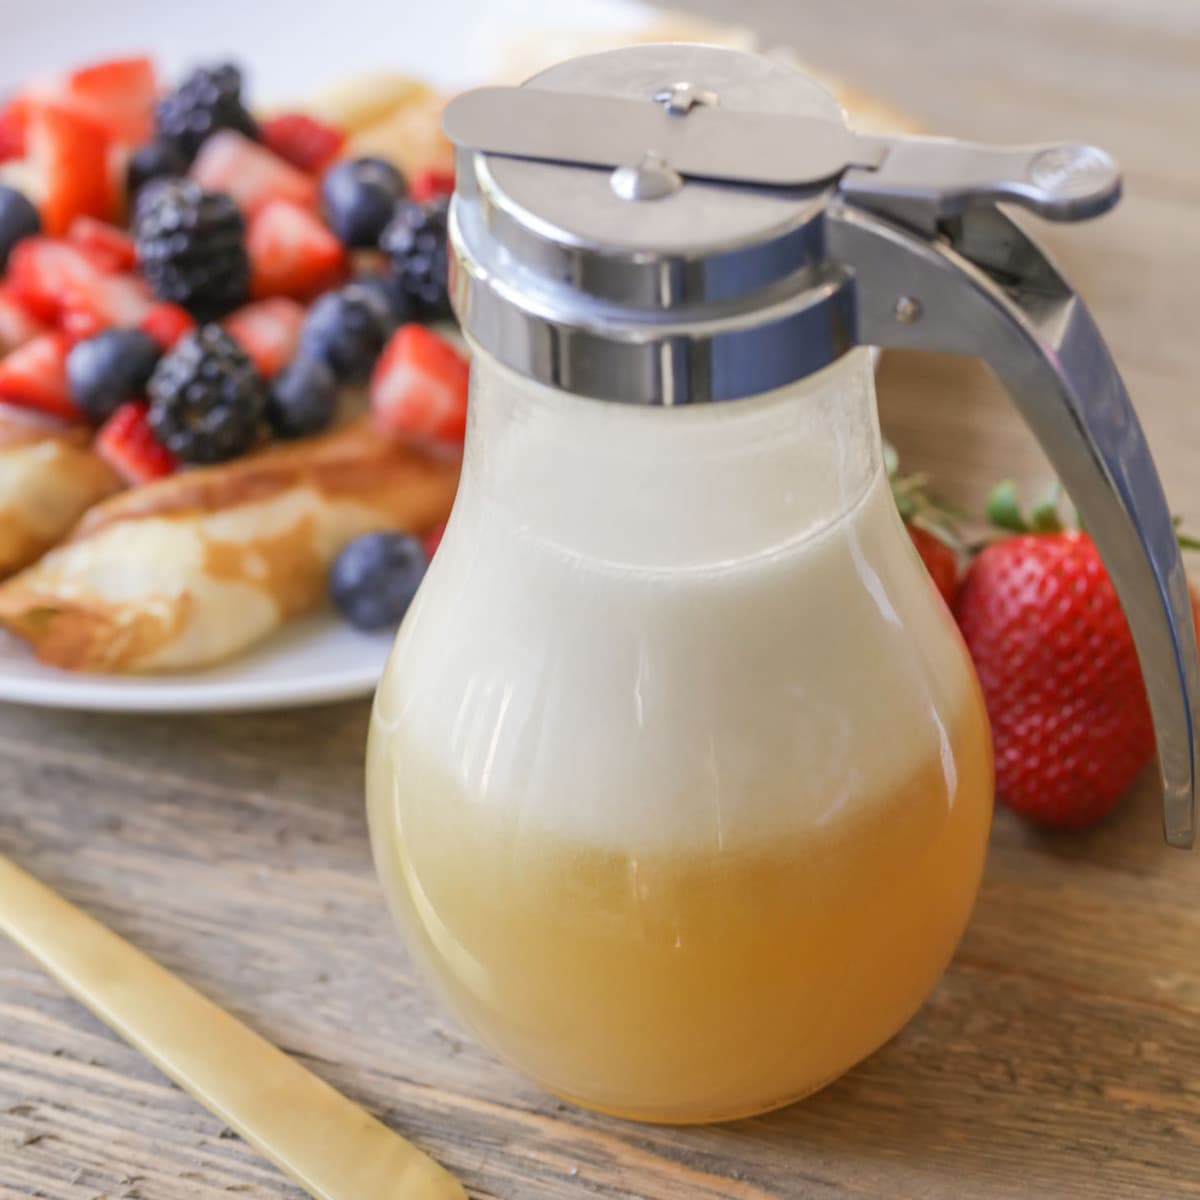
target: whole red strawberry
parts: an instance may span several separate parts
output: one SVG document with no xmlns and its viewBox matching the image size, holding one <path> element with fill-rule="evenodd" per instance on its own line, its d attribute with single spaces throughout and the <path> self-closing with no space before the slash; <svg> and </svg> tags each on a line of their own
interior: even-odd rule
<svg viewBox="0 0 1200 1200">
<path fill-rule="evenodd" d="M 922 474 L 904 475 L 900 473 L 898 455 L 892 446 L 885 443 L 883 450 L 884 463 L 895 502 L 914 546 L 936 588 L 948 606 L 953 607 L 959 586 L 961 539 L 952 513 L 927 493 L 928 478 Z"/>
<path fill-rule="evenodd" d="M 908 524 L 907 528 L 911 539 L 931 578 L 948 606 L 954 605 L 959 585 L 959 564 L 956 550 L 938 535 L 919 525 Z"/>
<path fill-rule="evenodd" d="M 995 753 L 998 796 L 1012 808 L 1044 824 L 1062 827 L 1083 827 L 1107 813 L 1152 758 L 1155 740 L 1145 689 L 1130 630 L 1115 591 L 1092 540 L 1083 532 L 1059 530 L 1011 537 L 984 547 L 967 571 L 954 611 L 978 672 L 990 718 Z M 1043 507 L 1038 524 L 1047 529 L 1052 523 Z"/>
</svg>

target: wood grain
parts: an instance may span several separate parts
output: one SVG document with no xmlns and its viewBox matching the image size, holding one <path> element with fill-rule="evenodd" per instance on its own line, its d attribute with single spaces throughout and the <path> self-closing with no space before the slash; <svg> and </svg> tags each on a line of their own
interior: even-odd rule
<svg viewBox="0 0 1200 1200">
<path fill-rule="evenodd" d="M 87 717 L 0 708 L 0 848 L 208 993 L 453 1169 L 477 1198 L 657 1200 L 1004 1200 L 1019 1197 L 1149 1200 L 1200 1195 L 1200 859 L 1162 847 L 1153 781 L 1148 779 L 1099 830 L 1069 838 L 1041 835 L 999 812 L 981 899 L 954 965 L 918 1017 L 880 1053 L 818 1096 L 783 1113 L 712 1129 L 673 1130 L 630 1125 L 576 1111 L 540 1093 L 456 1030 L 427 994 L 390 927 L 369 862 L 360 792 L 367 706 L 353 703 L 304 713 L 198 719 Z M 948 133 L 1009 139 L 1060 135 L 1098 140 L 1127 164 L 1127 201 L 1115 215 L 1085 227 L 1044 232 L 1092 303 L 1129 381 L 1177 508 L 1200 525 L 1200 357 L 1194 280 L 1200 264 L 1200 157 L 1193 152 L 1200 101 L 1200 18 L 1191 0 L 912 0 L 908 3 L 744 0 L 737 13 L 819 63 L 865 82 Z M 0 946 L 0 1197 L 217 1200 L 300 1195 L 7 946 Z M 1036 482 L 1046 467 L 1012 410 L 979 366 L 924 356 L 890 356 L 883 371 L 880 400 L 886 428 L 911 467 L 930 469 L 952 498 L 971 506 L 1001 473 Z M 728 15 L 729 5 L 693 0 L 694 9 Z"/>
</svg>

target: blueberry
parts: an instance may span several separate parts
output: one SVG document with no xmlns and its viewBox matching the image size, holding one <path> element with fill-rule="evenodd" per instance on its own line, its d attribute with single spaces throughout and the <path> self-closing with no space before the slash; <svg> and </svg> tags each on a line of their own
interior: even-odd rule
<svg viewBox="0 0 1200 1200">
<path fill-rule="evenodd" d="M 277 437 L 290 438 L 314 434 L 326 428 L 333 419 L 338 397 L 337 379 L 329 366 L 322 361 L 302 356 L 285 367 L 273 380 L 267 410 L 267 417 Z"/>
<path fill-rule="evenodd" d="M 367 378 L 394 325 L 389 308 L 375 292 L 352 283 L 336 291 L 325 293 L 310 307 L 301 332 L 302 354 L 326 362 L 340 382 L 362 382 Z"/>
<path fill-rule="evenodd" d="M 129 196 L 135 196 L 145 184 L 155 179 L 181 177 L 187 173 L 189 162 L 186 155 L 176 142 L 166 138 L 158 137 L 135 150 L 128 161 L 126 174 Z"/>
<path fill-rule="evenodd" d="M 40 230 L 41 224 L 37 210 L 24 194 L 15 188 L 0 185 L 0 271 L 6 270 L 9 253 L 18 241 L 25 237 L 37 234 Z"/>
<path fill-rule="evenodd" d="M 378 299 L 389 314 L 393 328 L 411 320 L 413 316 L 413 306 L 408 296 L 390 271 L 358 275 L 352 281 Z"/>
<path fill-rule="evenodd" d="M 132 329 L 110 329 L 77 343 L 69 353 L 65 364 L 70 394 L 78 406 L 96 423 L 103 421 L 125 401 L 142 395 L 162 353 L 160 344 L 147 334 Z"/>
<path fill-rule="evenodd" d="M 377 630 L 393 627 L 399 623 L 410 605 L 428 565 L 428 559 L 420 540 L 408 534 L 392 532 L 377 532 L 360 536 L 347 544 L 334 561 L 329 578 L 329 589 L 334 605 L 351 624 L 363 630 Z"/>
<path fill-rule="evenodd" d="M 343 244 L 350 247 L 371 247 L 376 245 L 380 235 L 392 216 L 396 203 L 404 194 L 406 185 L 402 175 L 392 164 L 377 158 L 360 158 L 337 164 L 325 174 L 322 185 L 322 195 L 326 219 Z"/>
</svg>

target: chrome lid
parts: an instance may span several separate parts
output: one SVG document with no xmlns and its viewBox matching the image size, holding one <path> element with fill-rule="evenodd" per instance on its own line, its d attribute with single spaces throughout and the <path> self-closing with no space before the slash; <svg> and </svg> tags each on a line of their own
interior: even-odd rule
<svg viewBox="0 0 1200 1200">
<path fill-rule="evenodd" d="M 774 187 L 686 178 L 648 144 L 645 152 L 615 167 L 548 162 L 458 148 L 456 195 L 451 208 L 452 296 L 459 319 L 471 337 L 512 368 L 535 379 L 585 396 L 649 404 L 672 404 L 733 398 L 775 388 L 827 365 L 853 345 L 845 274 L 825 264 L 820 217 L 833 184 Z M 814 117 L 832 129 L 845 128 L 834 97 L 792 67 L 757 56 L 704 46 L 649 45 L 578 58 L 538 75 L 521 90 L 549 93 L 567 134 L 603 136 L 603 116 L 590 116 L 596 96 L 635 100 L 683 129 L 704 109 Z"/>
<path fill-rule="evenodd" d="M 633 47 L 570 60 L 515 88 L 484 88 L 455 98 L 443 120 L 457 150 L 457 191 L 451 208 L 452 302 L 467 333 L 500 360 L 531 378 L 581 395 L 633 403 L 668 405 L 730 399 L 775 389 L 832 363 L 864 337 L 859 308 L 879 306 L 881 295 L 860 296 L 862 267 L 831 251 L 831 221 L 848 205 L 935 236 L 966 211 L 1008 199 L 1056 220 L 1093 216 L 1111 206 L 1119 196 L 1119 175 L 1110 157 L 1094 147 L 1067 145 L 992 147 L 945 139 L 866 137 L 850 131 L 834 98 L 795 67 L 756 55 L 705 46 L 674 44 Z M 897 319 L 914 320 L 912 304 L 903 304 Z"/>
</svg>

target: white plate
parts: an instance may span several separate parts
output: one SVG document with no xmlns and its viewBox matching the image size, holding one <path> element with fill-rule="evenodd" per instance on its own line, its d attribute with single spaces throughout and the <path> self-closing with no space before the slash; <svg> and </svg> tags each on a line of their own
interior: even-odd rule
<svg viewBox="0 0 1200 1200">
<path fill-rule="evenodd" d="M 251 94 L 259 103 L 301 98 L 356 71 L 395 68 L 452 87 L 487 81 L 495 72 L 495 47 L 522 32 L 546 28 L 632 29 L 653 17 L 647 7 L 621 0 L 481 0 L 320 0 L 209 0 L 188 3 L 157 0 L 53 0 L 0 0 L 0 91 L 79 62 L 144 50 L 153 54 L 169 78 L 195 62 L 232 58 L 246 68 Z M 369 695 L 379 678 L 391 637 L 360 635 L 326 614 L 292 624 L 265 645 L 225 666 L 189 674 L 157 678 L 82 676 L 41 667 L 14 639 L 0 639 L 0 701 L 83 710 L 189 712 L 289 707 Z"/>
<path fill-rule="evenodd" d="M 155 712 L 208 712 L 295 707 L 371 695 L 380 676 L 393 638 L 392 633 L 367 635 L 354 630 L 329 613 L 294 621 L 262 645 L 226 664 L 195 672 L 173 675 L 138 677 L 87 675 L 56 670 L 38 664 L 20 643 L 0 633 L 0 700 L 47 707 L 97 711 Z"/>
</svg>

